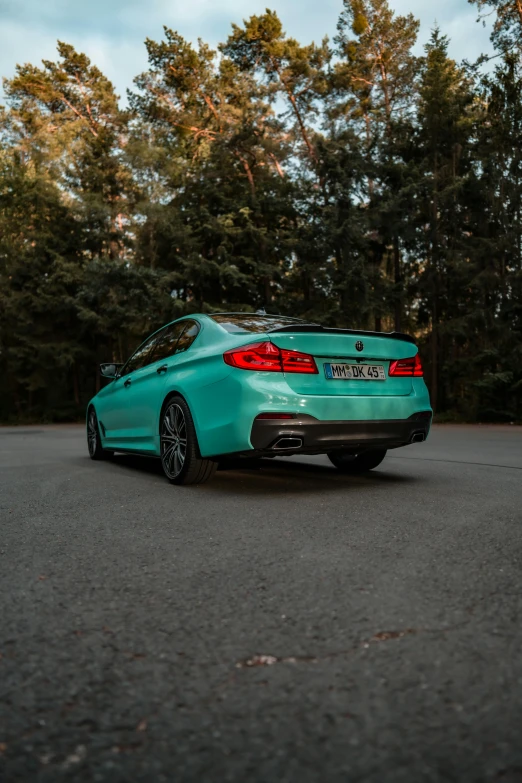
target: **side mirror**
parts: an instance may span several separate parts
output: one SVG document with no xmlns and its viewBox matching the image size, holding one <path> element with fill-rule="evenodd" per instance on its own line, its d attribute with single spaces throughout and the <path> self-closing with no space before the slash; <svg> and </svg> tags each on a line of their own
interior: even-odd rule
<svg viewBox="0 0 522 783">
<path fill-rule="evenodd" d="M 109 363 L 105 363 L 100 365 L 100 372 L 103 377 L 109 379 L 113 380 L 119 377 L 119 373 L 124 364 Z"/>
</svg>

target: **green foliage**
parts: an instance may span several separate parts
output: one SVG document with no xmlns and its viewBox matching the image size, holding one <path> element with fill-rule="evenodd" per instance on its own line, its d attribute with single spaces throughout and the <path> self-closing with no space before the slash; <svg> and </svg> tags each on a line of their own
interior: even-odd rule
<svg viewBox="0 0 522 783">
<path fill-rule="evenodd" d="M 522 48 L 522 7 L 519 0 L 468 0 L 469 4 L 476 5 L 479 11 L 478 22 L 494 13 L 495 17 L 491 39 L 497 49 L 504 54 L 511 53 L 518 49 L 519 53 Z"/>
<path fill-rule="evenodd" d="M 275 12 L 268 10 L 263 16 L 253 16 L 245 22 L 243 27 L 232 25 L 233 31 L 226 43 L 220 46 L 221 51 L 235 63 L 242 71 L 260 79 L 269 87 L 268 93 L 272 99 L 279 96 L 287 103 L 288 113 L 283 115 L 283 119 L 291 119 L 291 130 L 294 142 L 303 146 L 302 153 L 317 164 L 317 155 L 314 143 L 314 136 L 310 123 L 318 114 L 317 101 L 326 92 L 327 86 L 325 70 L 332 56 L 325 38 L 320 46 L 313 44 L 302 46 L 295 40 L 287 37 Z"/>
<path fill-rule="evenodd" d="M 123 111 L 111 83 L 87 57 L 59 41 L 57 62 L 18 66 L 14 78 L 3 82 L 8 107 L 0 109 L 0 418 L 4 420 L 65 419 L 81 416 L 87 399 L 99 388 L 98 362 L 125 359 L 143 337 L 167 321 L 190 312 L 259 308 L 344 326 L 409 331 L 418 338 L 433 401 L 442 420 L 522 421 L 522 75 L 520 68 L 522 17 L 514 0 L 475 1 L 481 14 L 487 8 L 495 13 L 493 40 L 499 56 L 494 71 L 487 76 L 448 57 L 448 40 L 436 29 L 421 59 L 413 54 L 420 23 L 411 15 L 394 15 L 387 0 L 343 0 L 335 41 L 303 44 L 287 36 L 276 13 L 268 10 L 235 26 L 217 52 L 201 41 L 194 46 L 166 27 L 161 41 L 147 40 L 148 69 L 136 78 L 128 109 Z"/>
</svg>

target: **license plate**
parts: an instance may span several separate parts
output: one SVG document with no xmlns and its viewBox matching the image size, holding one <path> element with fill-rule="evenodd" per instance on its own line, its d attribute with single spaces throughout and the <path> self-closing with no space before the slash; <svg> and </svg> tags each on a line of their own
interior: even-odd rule
<svg viewBox="0 0 522 783">
<path fill-rule="evenodd" d="M 324 366 L 326 378 L 329 380 L 364 380 L 368 381 L 373 380 L 383 381 L 387 379 L 384 366 L 377 365 L 357 364 L 356 365 L 341 363 L 326 363 Z"/>
</svg>

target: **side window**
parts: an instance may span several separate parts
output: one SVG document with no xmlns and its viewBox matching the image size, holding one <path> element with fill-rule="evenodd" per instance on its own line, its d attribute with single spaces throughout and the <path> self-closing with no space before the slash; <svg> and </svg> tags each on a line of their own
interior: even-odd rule
<svg viewBox="0 0 522 783">
<path fill-rule="evenodd" d="M 122 371 L 121 376 L 127 375 L 135 371 L 148 364 L 148 357 L 152 344 L 154 338 L 150 338 L 138 348 L 125 365 Z"/>
<path fill-rule="evenodd" d="M 150 350 L 146 358 L 145 363 L 141 366 L 145 366 L 152 363 L 156 361 L 156 357 L 155 356 L 163 341 L 167 332 L 167 328 L 164 328 L 158 332 L 149 340 Z"/>
<path fill-rule="evenodd" d="M 161 341 L 159 340 L 153 350 L 150 360 L 151 363 L 167 358 L 175 353 L 177 343 L 182 333 L 186 326 L 186 322 L 180 322 L 171 325 L 162 331 Z"/>
<path fill-rule="evenodd" d="M 196 338 L 200 330 L 200 327 L 198 323 L 194 321 L 184 321 L 185 328 L 179 340 L 176 350 L 176 354 L 186 351 L 192 344 Z"/>
</svg>

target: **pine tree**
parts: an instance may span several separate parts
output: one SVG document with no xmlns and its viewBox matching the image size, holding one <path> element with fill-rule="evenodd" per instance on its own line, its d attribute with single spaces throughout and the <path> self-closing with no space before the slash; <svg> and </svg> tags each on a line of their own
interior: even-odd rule
<svg viewBox="0 0 522 783">
<path fill-rule="evenodd" d="M 406 123 L 413 115 L 417 89 L 418 59 L 412 54 L 420 24 L 412 15 L 396 16 L 386 0 L 344 0 L 344 9 L 339 20 L 336 40 L 338 59 L 333 72 L 330 116 L 337 121 L 344 121 L 365 137 L 367 152 L 367 173 L 374 263 L 369 275 L 374 279 L 373 308 L 378 331 L 388 310 L 387 299 L 392 303 L 394 328 L 400 332 L 404 319 L 403 257 L 401 239 L 405 232 L 404 196 L 401 192 L 408 175 L 402 170 L 399 146 L 404 135 Z M 391 266 L 391 276 L 394 282 L 393 288 L 381 278 L 381 263 L 386 269 Z"/>
<path fill-rule="evenodd" d="M 473 255 L 476 271 L 473 287 L 483 314 L 473 345 L 474 388 L 478 393 L 476 402 L 477 416 L 482 419 L 497 420 L 512 420 L 519 415 L 522 374 L 519 368 L 522 355 L 522 185 L 522 75 L 518 58 L 509 52 L 491 74 L 486 74 L 481 81 L 482 101 L 485 108 L 484 119 L 479 128 L 477 147 L 478 166 L 473 195 L 472 231 L 475 238 Z"/>
<path fill-rule="evenodd" d="M 5 396 L 12 402 L 0 404 L 1 413 L 5 418 L 16 414 L 20 420 L 27 420 L 36 412 L 41 415 L 59 404 L 52 390 L 62 387 L 70 393 L 69 413 L 79 403 L 80 367 L 85 354 L 81 336 L 76 327 L 74 296 L 81 278 L 80 239 L 79 227 L 71 210 L 64 205 L 59 189 L 45 178 L 28 171 L 25 166 L 5 152 L 0 159 L 0 364 Z"/>
<path fill-rule="evenodd" d="M 333 52 L 328 42 L 303 45 L 287 36 L 273 11 L 248 19 L 215 51 L 200 41 L 195 47 L 169 28 L 160 42 L 147 41 L 149 68 L 137 78 L 129 109 L 123 111 L 110 81 L 82 54 L 60 42 L 56 62 L 18 66 L 15 77 L 5 82 L 7 108 L 0 107 L 0 418 L 74 417 L 99 385 L 98 361 L 123 360 L 145 335 L 177 315 L 201 310 L 266 308 L 335 325 L 410 331 L 419 341 L 435 408 L 447 414 L 489 420 L 522 419 L 522 75 L 520 68 L 522 13 L 514 1 L 494 0 L 486 6 L 496 14 L 492 40 L 497 50 L 495 70 L 480 77 L 479 66 L 460 65 L 449 58 L 447 38 L 435 31 L 422 59 L 412 55 L 419 24 L 412 15 L 394 15 L 386 0 L 345 0 Z M 476 0 L 481 15 L 486 3 Z"/>
<path fill-rule="evenodd" d="M 131 96 L 131 105 L 142 121 L 149 124 L 164 170 L 162 202 L 149 216 L 140 234 L 140 241 L 149 243 L 152 236 L 163 266 L 175 273 L 175 289 L 184 301 L 196 300 L 201 307 L 253 301 L 269 305 L 285 263 L 281 251 L 287 231 L 286 218 L 291 210 L 286 196 L 290 187 L 282 167 L 290 150 L 284 140 L 280 125 L 274 118 L 266 90 L 228 58 L 221 58 L 200 41 L 197 51 L 175 32 L 165 29 L 165 40 L 159 43 L 147 41 L 150 69 L 135 80 L 139 91 Z"/>
<path fill-rule="evenodd" d="M 497 50 L 506 54 L 518 50 L 519 53 L 522 48 L 522 5 L 520 0 L 468 0 L 469 3 L 478 7 L 479 13 L 478 21 L 481 21 L 495 13 L 495 18 L 491 38 Z"/>
<path fill-rule="evenodd" d="M 221 51 L 228 57 L 244 72 L 260 78 L 269 86 L 272 99 L 280 96 L 287 103 L 289 116 L 293 119 L 293 138 L 301 142 L 303 155 L 307 156 L 312 166 L 319 161 L 314 141 L 313 124 L 318 114 L 317 101 L 326 89 L 325 70 L 331 58 L 331 54 L 326 37 L 319 46 L 313 43 L 303 47 L 294 39 L 287 37 L 276 12 L 268 10 L 261 16 L 254 15 L 244 22 L 243 27 L 234 24 L 232 33 L 225 44 L 220 46 Z"/>
<path fill-rule="evenodd" d="M 3 135 L 10 147 L 17 150 L 24 161 L 42 174 L 46 174 L 72 196 L 82 213 L 81 217 L 88 231 L 87 252 L 93 257 L 108 256 L 112 258 L 122 257 L 128 240 L 126 228 L 130 220 L 127 204 L 127 191 L 133 187 L 129 173 L 122 164 L 120 152 L 125 143 L 126 115 L 119 110 L 117 96 L 111 83 L 85 55 L 77 52 L 70 44 L 58 42 L 59 61 L 44 61 L 42 69 L 28 64 L 17 67 L 15 78 L 3 81 L 10 112 L 4 116 Z"/>
<path fill-rule="evenodd" d="M 448 365 L 449 345 L 446 336 L 450 328 L 450 320 L 454 315 L 451 310 L 452 304 L 459 299 L 463 282 L 461 272 L 463 264 L 467 268 L 468 249 L 465 232 L 467 218 L 466 205 L 463 197 L 471 170 L 472 137 L 474 130 L 474 109 L 472 87 L 465 74 L 448 55 L 448 39 L 436 29 L 426 47 L 426 57 L 421 78 L 417 144 L 418 164 L 422 179 L 417 195 L 419 205 L 418 220 L 418 252 L 421 265 L 419 285 L 420 305 L 420 323 L 430 324 L 430 389 L 434 408 L 438 407 L 442 365 Z"/>
</svg>

